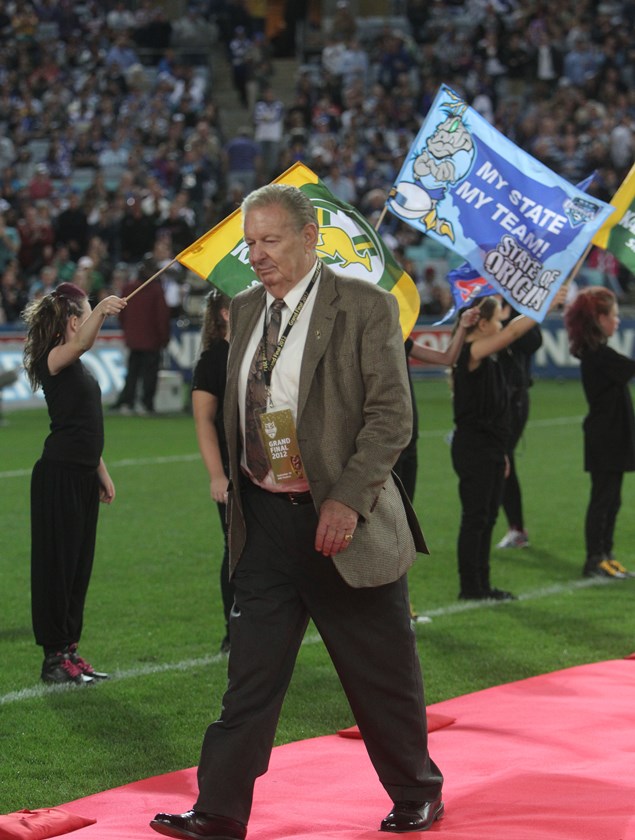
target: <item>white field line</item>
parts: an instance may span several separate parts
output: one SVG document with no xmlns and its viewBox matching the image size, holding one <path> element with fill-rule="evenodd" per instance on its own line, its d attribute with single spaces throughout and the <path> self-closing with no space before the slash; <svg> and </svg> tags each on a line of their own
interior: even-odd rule
<svg viewBox="0 0 635 840">
<path fill-rule="evenodd" d="M 202 460 L 199 453 L 188 453 L 190 454 L 167 456 L 154 456 L 145 458 L 125 459 L 116 462 L 108 461 L 108 469 L 114 468 L 148 466 L 196 461 Z M 0 479 L 30 476 L 32 471 L 32 466 L 31 468 L 0 472 Z"/>
<path fill-rule="evenodd" d="M 518 601 L 528 601 L 541 599 L 553 595 L 561 595 L 594 586 L 613 584 L 618 582 L 607 578 L 588 578 L 581 580 L 570 581 L 566 583 L 543 587 L 516 596 Z M 419 615 L 417 621 L 424 624 L 436 617 L 443 617 L 476 609 L 499 607 L 506 604 L 508 606 L 514 602 L 508 601 L 483 600 L 479 601 L 464 601 L 431 610 L 425 610 L 425 614 Z"/>
<path fill-rule="evenodd" d="M 130 679 L 169 672 L 187 671 L 218 664 L 226 665 L 227 656 L 220 653 L 194 659 L 188 659 L 173 663 L 159 663 L 151 665 L 144 665 L 121 671 L 115 670 L 111 672 L 112 680 Z M 0 706 L 66 691 L 78 690 L 75 685 L 51 685 L 39 684 L 35 686 L 14 691 L 0 697 Z M 316 634 L 308 634 L 304 639 L 302 645 L 321 643 L 321 638 Z M 83 690 L 93 690 L 93 686 L 86 686 Z"/>
<path fill-rule="evenodd" d="M 157 456 L 133 459 L 124 459 L 117 461 L 108 461 L 108 469 L 115 469 L 129 467 L 147 466 L 196 461 L 200 460 L 200 453 L 189 453 L 184 455 L 162 456 Z M 529 420 L 528 428 L 539 428 L 563 426 L 568 426 L 574 423 L 583 421 L 581 416 L 563 417 L 534 421 Z M 23 478 L 31 475 L 32 467 L 24 469 L 0 471 L 0 479 Z M 447 429 L 439 430 L 420 430 L 419 435 L 422 439 L 444 437 L 451 431 L 451 425 Z"/>
<path fill-rule="evenodd" d="M 225 667 L 226 655 L 216 654 L 194 659 L 188 659 L 173 663 L 161 663 L 112 672 L 112 679 L 117 681 L 171 672 L 188 671 L 198 668 L 221 664 Z M 539 588 L 517 596 L 519 601 L 537 600 L 554 595 L 558 595 L 598 585 L 617 585 L 616 581 L 599 578 L 592 578 L 579 581 L 572 581 L 568 583 Z M 461 602 L 426 611 L 426 615 L 419 615 L 418 622 L 424 625 L 434 619 L 470 610 L 498 607 L 504 604 L 510 606 L 513 602 L 492 601 L 491 600 Z M 34 699 L 62 691 L 77 690 L 75 686 L 38 685 L 14 691 L 0 697 L 0 706 Z M 307 634 L 303 641 L 303 645 L 322 644 L 321 637 L 317 634 Z M 87 687 L 80 690 L 94 690 L 94 687 Z"/>
</svg>

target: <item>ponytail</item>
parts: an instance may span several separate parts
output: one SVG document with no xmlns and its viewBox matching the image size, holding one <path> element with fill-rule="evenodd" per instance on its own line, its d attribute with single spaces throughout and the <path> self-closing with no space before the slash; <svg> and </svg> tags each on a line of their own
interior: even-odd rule
<svg viewBox="0 0 635 840">
<path fill-rule="evenodd" d="M 83 303 L 87 295 L 82 289 L 71 283 L 62 283 L 51 293 L 30 302 L 23 311 L 22 317 L 28 328 L 24 349 L 24 368 L 30 384 L 34 391 L 41 385 L 41 378 L 38 372 L 39 362 L 47 356 L 51 349 L 64 341 L 66 327 L 71 316 L 80 317 L 83 313 Z"/>
</svg>

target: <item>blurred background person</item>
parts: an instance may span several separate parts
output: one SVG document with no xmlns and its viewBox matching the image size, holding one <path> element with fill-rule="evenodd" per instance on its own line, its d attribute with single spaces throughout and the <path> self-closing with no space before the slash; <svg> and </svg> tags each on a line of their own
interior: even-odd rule
<svg viewBox="0 0 635 840">
<path fill-rule="evenodd" d="M 214 288 L 207 296 L 202 333 L 201 355 L 195 367 L 192 380 L 192 407 L 199 449 L 210 479 L 210 495 L 217 505 L 224 537 L 222 558 L 220 568 L 220 585 L 225 621 L 225 634 L 220 647 L 220 653 L 230 653 L 229 617 L 234 598 L 234 588 L 229 577 L 229 554 L 227 534 L 227 498 L 229 462 L 223 419 L 223 406 L 229 345 L 229 297 Z"/>
<path fill-rule="evenodd" d="M 504 485 L 502 505 L 508 524 L 508 530 L 496 548 L 522 548 L 530 546 L 524 520 L 521 488 L 516 469 L 515 452 L 524 431 L 529 415 L 530 401 L 529 390 L 533 383 L 531 372 L 531 361 L 534 354 L 542 345 L 542 335 L 539 325 L 537 324 L 499 355 L 499 362 L 503 367 L 509 390 L 510 408 L 510 433 L 508 451 L 509 468 Z M 507 306 L 508 316 L 503 323 L 507 323 L 518 314 Z"/>
<path fill-rule="evenodd" d="M 157 386 L 162 352 L 169 342 L 170 334 L 170 311 L 166 302 L 160 280 L 156 278 L 131 298 L 126 307 L 119 316 L 128 353 L 128 365 L 124 387 L 112 408 L 122 413 L 155 414 L 154 403 Z M 153 275 L 145 263 L 141 268 L 136 278 L 124 286 L 122 295 L 125 300 Z"/>
</svg>

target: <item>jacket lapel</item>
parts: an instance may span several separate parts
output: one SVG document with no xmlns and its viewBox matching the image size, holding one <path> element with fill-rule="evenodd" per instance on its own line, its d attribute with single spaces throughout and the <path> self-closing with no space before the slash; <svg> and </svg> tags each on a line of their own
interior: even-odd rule
<svg viewBox="0 0 635 840">
<path fill-rule="evenodd" d="M 338 311 L 337 302 L 339 296 L 336 286 L 336 275 L 324 265 L 317 289 L 317 295 L 310 321 L 303 356 L 300 375 L 297 414 L 297 424 L 299 424 L 316 368 L 326 349 L 330 340 Z"/>
<path fill-rule="evenodd" d="M 224 403 L 224 420 L 228 445 L 235 455 L 238 449 L 239 432 L 238 379 L 241 364 L 247 345 L 259 319 L 263 313 L 265 293 L 264 287 L 259 286 L 254 289 L 253 294 L 246 296 L 244 300 L 235 302 L 231 317 L 231 338 L 228 362 L 226 391 Z"/>
</svg>

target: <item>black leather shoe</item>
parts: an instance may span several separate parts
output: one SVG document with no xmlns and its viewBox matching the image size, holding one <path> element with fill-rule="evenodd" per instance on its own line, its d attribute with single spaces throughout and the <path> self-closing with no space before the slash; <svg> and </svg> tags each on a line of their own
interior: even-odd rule
<svg viewBox="0 0 635 840">
<path fill-rule="evenodd" d="M 444 805 L 440 794 L 433 802 L 421 802 L 399 801 L 394 803 L 393 809 L 382 821 L 380 828 L 381 831 L 397 833 L 402 833 L 428 830 L 435 822 L 443 817 L 444 811 Z"/>
<path fill-rule="evenodd" d="M 482 590 L 460 590 L 458 597 L 459 600 L 483 600 L 488 597 L 486 593 Z"/>
<path fill-rule="evenodd" d="M 158 813 L 150 823 L 150 827 L 159 833 L 172 838 L 188 838 L 188 840 L 245 840 L 247 829 L 245 825 L 230 818 L 208 814 L 191 810 L 182 814 L 176 814 Z"/>
<path fill-rule="evenodd" d="M 502 601 L 513 600 L 517 600 L 517 597 L 510 592 L 502 590 L 496 588 L 492 588 L 487 591 L 486 598 L 496 600 Z"/>
</svg>

